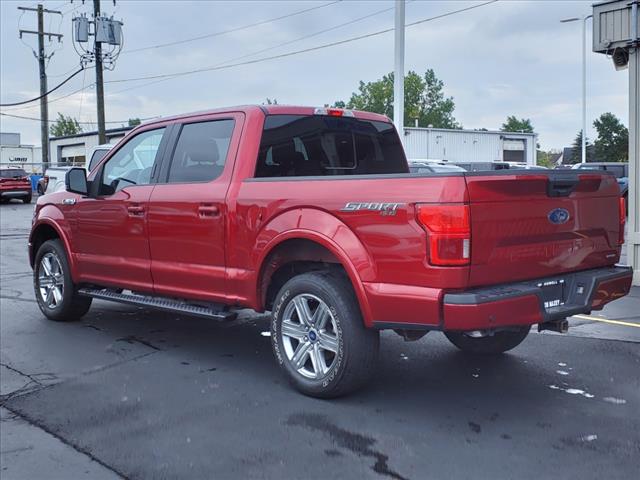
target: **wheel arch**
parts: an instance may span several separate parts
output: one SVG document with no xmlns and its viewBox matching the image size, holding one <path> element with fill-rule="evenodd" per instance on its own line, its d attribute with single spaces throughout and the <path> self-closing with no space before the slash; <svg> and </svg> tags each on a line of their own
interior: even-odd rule
<svg viewBox="0 0 640 480">
<path fill-rule="evenodd" d="M 75 260 L 71 252 L 69 240 L 63 229 L 55 222 L 48 218 L 43 218 L 38 221 L 32 229 L 29 239 L 29 259 L 31 268 L 33 268 L 38 250 L 42 244 L 48 240 L 57 239 L 62 241 L 67 257 L 73 278 L 75 278 Z"/>
<path fill-rule="evenodd" d="M 280 288 L 289 279 L 296 275 L 310 271 L 324 269 L 332 269 L 341 270 L 346 275 L 354 290 L 366 325 L 370 324 L 371 318 L 370 309 L 362 281 L 362 275 L 346 251 L 330 238 L 316 231 L 301 229 L 293 229 L 281 233 L 272 239 L 265 248 L 260 258 L 256 286 L 256 298 L 259 303 L 259 310 L 270 309 L 272 301 Z"/>
</svg>

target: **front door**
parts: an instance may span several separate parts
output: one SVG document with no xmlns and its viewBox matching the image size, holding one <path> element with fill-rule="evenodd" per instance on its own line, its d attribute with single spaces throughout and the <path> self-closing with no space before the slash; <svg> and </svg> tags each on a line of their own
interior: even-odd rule
<svg viewBox="0 0 640 480">
<path fill-rule="evenodd" d="M 148 217 L 148 223 L 151 258 L 151 270 L 156 294 L 221 302 L 225 297 L 225 222 L 227 210 L 225 200 L 229 185 L 243 116 L 239 114 L 209 116 L 204 120 L 175 126 L 179 131 L 171 155 L 166 155 L 159 181 L 151 195 Z"/>
<path fill-rule="evenodd" d="M 118 286 L 148 291 L 152 291 L 147 223 L 148 203 L 153 190 L 152 175 L 165 132 L 165 127 L 144 131 L 132 137 L 120 147 L 101 165 L 94 178 L 91 187 L 91 198 L 79 198 L 72 214 L 73 248 L 77 261 L 79 281 L 108 286 Z"/>
</svg>

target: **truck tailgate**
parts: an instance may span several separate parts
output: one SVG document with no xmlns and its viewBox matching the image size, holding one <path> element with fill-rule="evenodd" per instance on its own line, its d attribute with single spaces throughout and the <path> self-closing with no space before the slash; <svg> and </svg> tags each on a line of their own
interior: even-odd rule
<svg viewBox="0 0 640 480">
<path fill-rule="evenodd" d="M 469 286 L 488 285 L 557 275 L 562 273 L 612 265 L 618 261 L 620 252 L 618 238 L 620 226 L 619 209 L 619 188 L 614 177 L 610 174 L 569 172 L 521 172 L 516 174 L 506 171 L 502 173 L 465 175 L 469 195 L 471 224 L 471 263 Z"/>
</svg>

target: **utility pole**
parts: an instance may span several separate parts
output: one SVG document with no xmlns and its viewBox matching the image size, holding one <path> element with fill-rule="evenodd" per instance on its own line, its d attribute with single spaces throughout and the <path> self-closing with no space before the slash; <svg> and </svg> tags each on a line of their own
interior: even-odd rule
<svg viewBox="0 0 640 480">
<path fill-rule="evenodd" d="M 394 123 L 399 136 L 404 145 L 404 55 L 405 33 L 405 0 L 396 0 L 395 5 L 395 61 L 394 84 Z"/>
<path fill-rule="evenodd" d="M 101 42 L 96 41 L 94 45 L 95 60 L 96 82 L 97 106 L 97 114 L 98 130 L 99 144 L 103 144 L 107 143 L 106 139 L 105 122 L 104 93 L 103 70 L 102 47 Z M 93 0 L 94 12 L 94 19 L 98 19 L 100 16 L 100 0 Z"/>
<path fill-rule="evenodd" d="M 49 166 L 49 133 L 48 128 L 49 124 L 48 115 L 47 82 L 46 69 L 46 61 L 49 57 L 46 56 L 44 41 L 46 35 L 50 41 L 52 37 L 56 37 L 60 41 L 63 35 L 44 31 L 44 13 L 59 14 L 63 14 L 59 11 L 44 9 L 42 4 L 38 4 L 37 8 L 27 7 L 18 7 L 19 10 L 37 12 L 38 31 L 26 30 L 19 30 L 19 35 L 21 39 L 23 34 L 33 34 L 38 36 L 38 51 L 37 56 L 34 52 L 39 64 L 40 92 L 41 141 L 42 149 L 42 157 L 43 169 Z"/>
<path fill-rule="evenodd" d="M 104 84 L 103 75 L 104 69 L 113 70 L 116 61 L 122 49 L 123 44 L 122 29 L 123 22 L 104 16 L 101 12 L 100 0 L 93 0 L 93 18 L 91 22 L 85 13 L 72 19 L 74 45 L 79 54 L 81 64 L 84 68 L 95 61 L 97 105 L 97 112 L 98 134 L 100 144 L 107 144 L 105 126 Z M 94 36 L 92 48 L 88 46 L 90 36 Z M 93 24 L 93 31 L 89 28 Z"/>
</svg>

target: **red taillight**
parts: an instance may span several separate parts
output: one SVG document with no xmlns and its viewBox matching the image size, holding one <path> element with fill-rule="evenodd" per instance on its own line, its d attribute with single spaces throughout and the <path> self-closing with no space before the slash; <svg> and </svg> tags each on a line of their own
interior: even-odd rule
<svg viewBox="0 0 640 480">
<path fill-rule="evenodd" d="M 619 233 L 618 244 L 620 245 L 624 244 L 624 232 L 626 221 L 626 203 L 624 197 L 619 197 Z"/>
<path fill-rule="evenodd" d="M 428 234 L 428 249 L 431 264 L 440 266 L 467 265 L 470 261 L 470 245 L 471 235 L 469 205 L 443 205 L 417 204 L 417 220 L 424 227 Z"/>
</svg>

